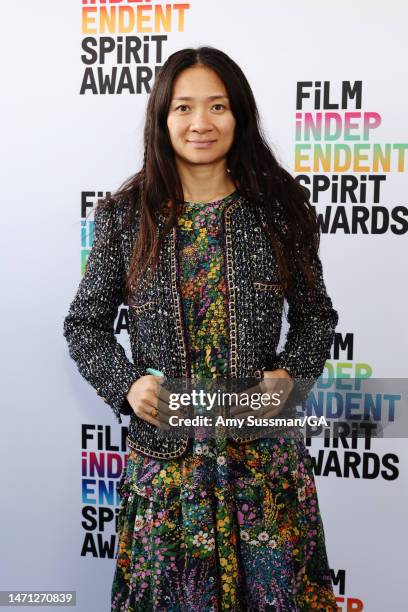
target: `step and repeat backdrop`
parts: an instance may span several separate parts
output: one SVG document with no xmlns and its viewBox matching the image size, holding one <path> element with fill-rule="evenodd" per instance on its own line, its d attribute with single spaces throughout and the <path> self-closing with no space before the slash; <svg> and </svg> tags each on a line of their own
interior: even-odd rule
<svg viewBox="0 0 408 612">
<path fill-rule="evenodd" d="M 324 374 L 334 384 L 322 386 L 323 394 L 334 388 L 336 378 L 355 378 L 403 379 L 407 376 L 406 275 L 408 219 L 408 123 L 406 109 L 408 77 L 402 68 L 408 47 L 404 28 L 408 15 L 405 3 L 342 2 L 341 7 L 326 2 L 199 0 L 179 3 L 129 0 L 82 0 L 23 2 L 5 8 L 8 31 L 3 41 L 7 89 L 4 99 L 3 187 L 4 211 L 4 321 L 7 326 L 3 348 L 3 438 L 1 452 L 2 495 L 2 566 L 0 585 L 2 590 L 76 590 L 76 607 L 83 612 L 109 610 L 117 540 L 118 499 L 115 486 L 127 459 L 126 438 L 127 417 L 118 425 L 110 409 L 80 376 L 69 356 L 61 328 L 93 243 L 93 209 L 98 199 L 114 189 L 140 168 L 146 104 L 158 69 L 172 52 L 185 47 L 214 46 L 228 53 L 243 69 L 253 89 L 267 137 L 279 161 L 307 187 L 322 224 L 321 256 L 327 288 L 340 317 L 335 340 Z M 405 569 L 408 448 L 403 433 L 391 437 L 355 436 L 336 443 L 330 435 L 306 440 L 314 463 L 329 558 L 339 610 L 384 612 L 406 610 Z M 126 307 L 120 307 L 113 331 L 129 354 Z M 380 393 L 372 419 L 392 419 L 395 407 Z M 281 347 L 287 330 L 284 322 Z"/>
</svg>

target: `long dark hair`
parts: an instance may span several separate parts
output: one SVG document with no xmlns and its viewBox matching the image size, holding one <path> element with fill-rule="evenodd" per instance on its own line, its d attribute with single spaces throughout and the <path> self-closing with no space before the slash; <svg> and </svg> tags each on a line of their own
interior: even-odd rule
<svg viewBox="0 0 408 612">
<path fill-rule="evenodd" d="M 165 235 L 176 223 L 178 205 L 184 201 L 182 185 L 177 171 L 167 123 L 174 79 L 184 69 L 200 64 L 213 69 L 224 83 L 230 100 L 231 110 L 236 122 L 233 143 L 227 155 L 227 168 L 239 194 L 247 199 L 256 211 L 260 206 L 264 209 L 267 222 L 265 230 L 276 253 L 280 278 L 286 295 L 294 290 L 294 271 L 300 270 L 311 290 L 315 285 L 313 258 L 319 247 L 320 235 L 319 226 L 315 211 L 309 202 L 305 190 L 278 162 L 267 143 L 261 128 L 258 110 L 252 90 L 242 70 L 227 54 L 213 47 L 207 46 L 196 48 L 186 48 L 172 54 L 160 69 L 149 97 L 144 130 L 144 156 L 142 169 L 127 180 L 112 196 L 111 203 L 127 201 L 128 223 L 139 213 L 139 226 L 126 282 L 127 293 L 131 293 L 149 266 L 151 274 L 157 264 L 160 248 Z M 165 214 L 166 222 L 159 233 L 157 214 Z M 172 207 L 164 206 L 169 202 L 174 203 Z"/>
</svg>

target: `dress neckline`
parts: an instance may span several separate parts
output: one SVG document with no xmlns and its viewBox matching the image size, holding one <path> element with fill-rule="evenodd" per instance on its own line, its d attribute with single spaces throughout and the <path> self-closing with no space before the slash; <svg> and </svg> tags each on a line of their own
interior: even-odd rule
<svg viewBox="0 0 408 612">
<path fill-rule="evenodd" d="M 213 201 L 207 202 L 184 201 L 184 205 L 190 207 L 192 207 L 203 208 L 207 206 L 213 206 L 221 204 L 227 201 L 237 195 L 238 190 L 237 189 L 233 191 L 233 192 L 222 198 L 217 199 Z"/>
</svg>

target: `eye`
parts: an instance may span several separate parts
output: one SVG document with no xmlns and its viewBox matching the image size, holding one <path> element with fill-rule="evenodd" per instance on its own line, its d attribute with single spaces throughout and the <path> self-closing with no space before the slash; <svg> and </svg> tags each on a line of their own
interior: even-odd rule
<svg viewBox="0 0 408 612">
<path fill-rule="evenodd" d="M 185 104 L 181 104 L 175 107 L 176 112 L 177 111 L 184 112 L 184 109 L 188 109 L 191 108 L 187 105 Z M 220 103 L 217 103 L 213 104 L 212 108 L 216 107 L 220 107 L 215 109 L 218 110 L 216 111 L 225 109 L 226 107 L 224 104 Z"/>
</svg>

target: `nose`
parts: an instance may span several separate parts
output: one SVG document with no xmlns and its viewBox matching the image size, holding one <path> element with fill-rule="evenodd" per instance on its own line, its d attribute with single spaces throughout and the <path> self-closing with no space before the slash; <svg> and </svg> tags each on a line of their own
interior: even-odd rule
<svg viewBox="0 0 408 612">
<path fill-rule="evenodd" d="M 212 123 L 205 109 L 196 109 L 191 118 L 190 130 L 201 133 L 209 131 L 213 129 Z"/>
</svg>

